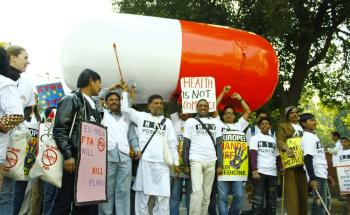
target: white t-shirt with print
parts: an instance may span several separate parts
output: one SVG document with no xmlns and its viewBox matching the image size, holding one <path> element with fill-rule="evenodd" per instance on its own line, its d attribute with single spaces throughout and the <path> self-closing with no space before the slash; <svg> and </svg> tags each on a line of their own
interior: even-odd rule
<svg viewBox="0 0 350 215">
<path fill-rule="evenodd" d="M 159 125 L 165 116 L 154 116 L 149 113 L 136 111 L 135 109 L 129 107 L 128 98 L 128 94 L 125 92 L 122 93 L 121 107 L 121 111 L 124 116 L 131 121 L 137 125 L 137 132 L 139 139 L 139 146 L 142 150 L 158 126 L 157 131 L 151 140 L 143 154 L 141 159 L 146 161 L 153 162 L 159 162 L 164 163 L 163 145 L 164 141 L 168 144 L 169 149 L 173 159 L 173 162 L 177 167 L 179 164 L 177 147 L 178 143 L 172 123 L 168 118 L 163 125 Z"/>
<path fill-rule="evenodd" d="M 342 149 L 338 152 L 337 157 L 337 166 L 339 166 L 350 165 L 350 149 Z"/>
<path fill-rule="evenodd" d="M 257 155 L 257 164 L 258 172 L 265 175 L 276 176 L 277 176 L 276 158 L 279 154 L 277 147 L 275 138 L 274 138 L 267 134 L 267 135 L 260 133 L 255 135 L 251 138 L 251 139 L 249 143 L 249 150 L 255 150 L 258 152 Z"/>
<path fill-rule="evenodd" d="M 256 132 L 252 133 L 252 129 L 253 128 L 249 127 L 246 133 L 246 137 L 248 143 L 252 137 L 257 134 L 261 133 L 261 132 L 260 128 L 256 125 L 254 125 L 254 129 L 255 131 Z M 273 134 L 272 129 L 269 130 L 269 135 L 274 137 L 275 138 L 276 138 L 275 133 L 275 131 Z"/>
<path fill-rule="evenodd" d="M 203 161 L 214 161 L 217 159 L 215 150 L 213 142 L 211 138 L 207 132 L 195 118 L 189 118 L 185 123 L 184 134 L 184 138 L 187 138 L 191 140 L 190 150 L 189 157 L 190 160 Z M 214 118 L 199 118 L 206 126 L 210 132 L 215 141 L 217 137 L 221 136 L 220 128 L 221 128 L 220 124 L 218 120 Z"/>
<path fill-rule="evenodd" d="M 222 122 L 219 116 L 215 117 L 215 119 L 219 122 L 217 123 L 221 126 L 221 130 L 222 132 L 227 131 L 238 131 L 243 132 L 245 128 L 249 125 L 249 123 L 248 121 L 243 118 L 245 117 L 240 117 L 238 121 L 235 123 L 226 123 Z"/>
<path fill-rule="evenodd" d="M 17 86 L 18 94 L 19 95 L 22 102 L 23 108 L 25 107 L 32 106 L 35 104 L 34 87 L 34 86 L 31 81 L 22 76 L 20 76 L 20 78 L 15 82 Z"/>
<path fill-rule="evenodd" d="M 310 132 L 306 131 L 305 131 L 301 140 L 301 142 L 302 148 L 304 152 L 304 156 L 309 155 L 313 156 L 313 165 L 315 176 L 321 178 L 327 179 L 328 173 L 327 169 L 328 167 L 324 148 L 321 143 L 318 137 L 314 134 Z"/>
<path fill-rule="evenodd" d="M 303 135 L 303 129 L 300 124 L 297 124 L 291 123 L 292 127 L 294 128 L 295 132 L 293 135 L 293 137 L 302 137 Z"/>
</svg>

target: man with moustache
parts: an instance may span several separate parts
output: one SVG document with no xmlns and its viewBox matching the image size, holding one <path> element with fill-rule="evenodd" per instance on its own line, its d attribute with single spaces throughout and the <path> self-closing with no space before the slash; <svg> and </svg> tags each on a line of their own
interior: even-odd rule
<svg viewBox="0 0 350 215">
<path fill-rule="evenodd" d="M 140 158 L 141 154 L 138 143 L 138 139 L 134 129 L 134 124 L 132 123 L 121 114 L 120 107 L 120 96 L 116 90 L 108 91 L 104 97 L 107 108 L 103 110 L 104 113 L 102 123 L 107 127 L 108 139 L 108 155 L 107 196 L 108 202 L 99 205 L 99 214 L 102 215 L 106 214 L 107 215 L 116 213 L 119 215 L 130 215 L 130 198 L 131 176 L 132 163 L 129 155 L 130 147 L 135 151 L 137 160 Z"/>
<path fill-rule="evenodd" d="M 163 98 L 159 95 L 151 95 L 148 100 L 148 108 L 150 113 L 136 111 L 128 106 L 128 85 L 125 83 L 121 83 L 123 91 L 122 95 L 121 110 L 122 114 L 128 119 L 137 125 L 139 137 L 139 144 L 141 149 L 144 150 L 137 169 L 136 177 L 133 188 L 136 192 L 135 201 L 135 215 L 148 215 L 148 201 L 151 195 L 155 197 L 155 205 L 153 209 L 153 215 L 165 215 L 169 214 L 170 182 L 170 168 L 165 162 L 164 147 L 168 147 L 172 158 L 172 162 L 175 167 L 175 172 L 179 174 L 179 162 L 177 148 L 178 143 L 172 123 L 169 119 L 164 118 L 163 113 Z"/>
</svg>

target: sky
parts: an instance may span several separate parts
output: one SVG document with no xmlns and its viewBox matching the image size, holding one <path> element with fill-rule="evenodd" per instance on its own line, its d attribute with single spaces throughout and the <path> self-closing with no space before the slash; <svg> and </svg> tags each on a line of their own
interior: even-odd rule
<svg viewBox="0 0 350 215">
<path fill-rule="evenodd" d="M 27 69 L 24 75 L 33 81 L 34 85 L 57 82 L 61 76 L 61 68 L 60 64 L 61 48 L 65 38 L 71 26 L 80 19 L 92 14 L 96 15 L 101 14 L 112 13 L 112 9 L 111 0 L 19 0 L 0 0 L 0 6 L 1 10 L 0 15 L 0 42 L 9 42 L 14 45 L 19 45 L 25 48 L 28 52 L 30 64 Z"/>
</svg>

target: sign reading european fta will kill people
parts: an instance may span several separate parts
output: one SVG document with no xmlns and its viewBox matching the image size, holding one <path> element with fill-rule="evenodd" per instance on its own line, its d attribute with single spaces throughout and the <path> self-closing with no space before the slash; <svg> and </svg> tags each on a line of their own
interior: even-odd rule
<svg viewBox="0 0 350 215">
<path fill-rule="evenodd" d="M 209 112 L 214 112 L 216 109 L 216 98 L 215 83 L 215 79 L 212 77 L 183 77 L 181 79 L 182 101 L 182 109 L 183 113 L 196 113 L 197 102 L 201 99 L 204 99 L 208 101 L 209 105 Z"/>
<path fill-rule="evenodd" d="M 78 162 L 78 166 L 75 190 L 75 201 L 76 205 L 80 205 L 95 204 L 99 203 L 106 202 L 107 198 L 107 131 L 105 127 L 89 122 L 82 122 L 81 125 L 80 146 L 80 150 Z"/>
</svg>

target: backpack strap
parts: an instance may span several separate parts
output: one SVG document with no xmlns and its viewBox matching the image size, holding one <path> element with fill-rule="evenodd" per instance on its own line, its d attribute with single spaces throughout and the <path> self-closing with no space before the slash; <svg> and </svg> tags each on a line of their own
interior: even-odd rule
<svg viewBox="0 0 350 215">
<path fill-rule="evenodd" d="M 206 131 L 210 137 L 214 146 L 215 151 L 217 151 L 215 141 L 209 130 L 205 124 L 199 119 L 201 118 L 196 117 L 195 119 L 197 120 Z"/>
<path fill-rule="evenodd" d="M 159 124 L 157 124 L 156 128 L 152 135 L 151 136 L 142 150 L 142 154 L 144 153 L 147 147 L 152 139 L 156 133 L 159 127 Z M 164 125 L 165 121 L 166 123 L 166 118 L 164 117 L 160 123 L 160 125 Z"/>
</svg>

